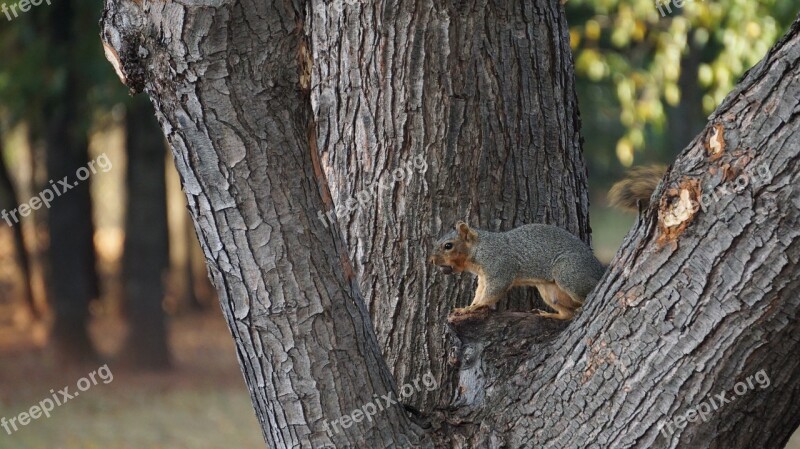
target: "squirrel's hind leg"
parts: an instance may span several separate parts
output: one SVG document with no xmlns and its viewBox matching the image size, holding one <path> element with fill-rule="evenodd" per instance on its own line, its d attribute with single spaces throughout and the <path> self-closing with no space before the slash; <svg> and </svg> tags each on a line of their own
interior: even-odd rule
<svg viewBox="0 0 800 449">
<path fill-rule="evenodd" d="M 580 306 L 580 303 L 575 303 L 569 294 L 561 288 L 555 283 L 549 283 L 547 284 L 540 284 L 536 286 L 537 290 L 547 306 L 558 312 L 556 313 L 545 312 L 540 310 L 534 312 L 539 316 L 563 320 L 568 320 L 573 318 L 575 309 Z"/>
<path fill-rule="evenodd" d="M 578 256 L 574 257 L 560 257 L 553 266 L 552 275 L 555 282 L 559 288 L 568 294 L 572 301 L 576 303 L 575 308 L 580 307 L 599 281 L 591 264 L 593 260 L 583 260 Z"/>
<path fill-rule="evenodd" d="M 564 307 L 556 307 L 558 313 L 545 312 L 540 310 L 535 310 L 534 313 L 538 316 L 546 318 L 550 318 L 562 320 L 571 320 L 574 316 L 574 310 Z"/>
</svg>

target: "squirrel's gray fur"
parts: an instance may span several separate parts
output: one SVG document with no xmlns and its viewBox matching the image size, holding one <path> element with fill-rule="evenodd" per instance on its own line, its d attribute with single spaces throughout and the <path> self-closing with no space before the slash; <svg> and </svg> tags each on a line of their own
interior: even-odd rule
<svg viewBox="0 0 800 449">
<path fill-rule="evenodd" d="M 477 240 L 472 246 L 469 261 L 482 268 L 491 282 L 489 295 L 493 295 L 496 291 L 505 291 L 516 279 L 540 279 L 544 281 L 555 282 L 581 303 L 595 286 L 606 270 L 593 254 L 591 248 L 577 237 L 565 230 L 556 226 L 541 224 L 527 224 L 506 232 L 493 232 L 471 228 L 477 235 Z M 436 244 L 458 238 L 458 231 L 451 231 Z"/>
</svg>

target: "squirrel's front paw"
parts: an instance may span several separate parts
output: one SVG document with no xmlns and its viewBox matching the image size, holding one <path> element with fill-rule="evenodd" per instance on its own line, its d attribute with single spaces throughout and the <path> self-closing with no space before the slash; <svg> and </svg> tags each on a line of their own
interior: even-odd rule
<svg viewBox="0 0 800 449">
<path fill-rule="evenodd" d="M 493 308 L 487 305 L 481 304 L 473 304 L 469 306 L 464 308 L 458 308 L 454 309 L 452 313 L 459 315 L 470 314 L 478 312 L 487 312 Z"/>
<path fill-rule="evenodd" d="M 559 314 L 550 312 L 544 310 L 538 309 L 533 309 L 531 312 L 536 316 L 547 318 L 555 318 L 559 317 Z"/>
</svg>

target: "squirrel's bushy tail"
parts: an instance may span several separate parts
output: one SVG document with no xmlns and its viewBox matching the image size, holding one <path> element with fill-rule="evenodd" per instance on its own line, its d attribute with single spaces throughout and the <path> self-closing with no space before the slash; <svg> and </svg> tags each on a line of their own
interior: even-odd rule
<svg viewBox="0 0 800 449">
<path fill-rule="evenodd" d="M 653 165 L 633 168 L 628 171 L 624 179 L 614 184 L 607 195 L 610 205 L 616 208 L 638 212 L 637 201 L 641 202 L 642 207 L 645 208 L 649 207 L 650 198 L 653 192 L 666 172 L 667 168 L 665 165 Z"/>
</svg>

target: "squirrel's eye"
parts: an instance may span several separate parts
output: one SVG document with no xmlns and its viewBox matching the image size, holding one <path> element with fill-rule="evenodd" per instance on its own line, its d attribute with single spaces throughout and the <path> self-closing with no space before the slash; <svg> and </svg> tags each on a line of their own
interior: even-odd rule
<svg viewBox="0 0 800 449">
<path fill-rule="evenodd" d="M 448 243 L 445 243 L 443 247 L 444 247 L 445 250 L 451 250 L 453 248 L 453 244 L 450 242 L 446 242 Z"/>
</svg>

